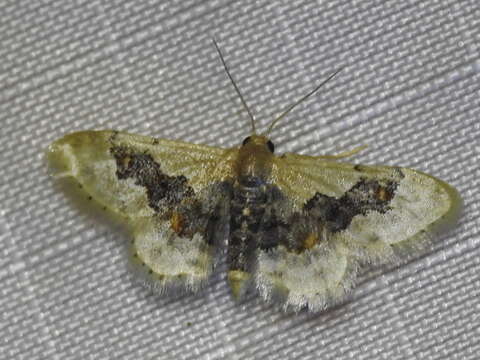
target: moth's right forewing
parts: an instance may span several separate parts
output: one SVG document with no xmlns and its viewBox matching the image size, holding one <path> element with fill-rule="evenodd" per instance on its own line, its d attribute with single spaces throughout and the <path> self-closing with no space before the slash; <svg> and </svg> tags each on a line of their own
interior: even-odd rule
<svg viewBox="0 0 480 360">
<path fill-rule="evenodd" d="M 178 184 L 183 186 L 182 190 L 185 194 L 190 187 L 194 193 L 199 193 L 210 184 L 222 180 L 230 175 L 230 153 L 223 149 L 180 142 L 164 140 L 112 131 L 84 131 L 67 135 L 51 144 L 49 148 L 48 155 L 51 165 L 58 177 L 73 177 L 93 199 L 114 212 L 131 218 L 151 216 L 158 212 L 152 199 L 157 200 L 162 194 L 179 190 Z M 163 191 L 161 185 L 171 185 Z M 155 185 L 157 179 L 159 184 Z"/>
<path fill-rule="evenodd" d="M 74 179 L 87 195 L 115 213 L 125 216 L 134 235 L 130 247 L 131 262 L 149 285 L 162 292 L 174 288 L 196 291 L 206 282 L 212 270 L 214 246 L 219 237 L 226 237 L 226 225 L 228 217 L 229 183 L 226 179 L 231 176 L 231 163 L 236 151 L 152 138 L 110 131 L 87 131 L 69 134 L 50 145 L 48 157 L 58 176 Z"/>
</svg>

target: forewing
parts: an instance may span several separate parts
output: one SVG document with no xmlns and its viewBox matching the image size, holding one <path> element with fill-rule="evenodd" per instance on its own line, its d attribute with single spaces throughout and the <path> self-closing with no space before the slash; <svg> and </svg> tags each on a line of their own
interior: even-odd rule
<svg viewBox="0 0 480 360">
<path fill-rule="evenodd" d="M 276 159 L 272 177 L 293 210 L 284 220 L 291 225 L 291 238 L 287 242 L 279 238 L 281 246 L 265 251 L 260 251 L 257 272 L 257 285 L 265 299 L 280 293 L 286 304 L 298 309 L 305 306 L 317 310 L 340 300 L 349 288 L 353 285 L 357 269 L 363 263 L 383 263 L 391 261 L 398 255 L 423 247 L 428 241 L 433 230 L 438 229 L 439 225 L 452 223 L 459 213 L 461 201 L 456 190 L 444 182 L 423 173 L 409 169 L 383 166 L 362 166 L 291 154 Z"/>
<path fill-rule="evenodd" d="M 353 241 L 373 239 L 390 244 L 397 244 L 407 241 L 416 235 L 432 231 L 440 226 L 453 223 L 459 214 L 462 202 L 456 189 L 446 183 L 427 174 L 412 169 L 396 167 L 358 165 L 326 160 L 314 157 L 291 154 L 287 154 L 277 159 L 275 175 L 279 188 L 288 198 L 293 200 L 294 206 L 308 213 L 321 212 L 321 219 L 329 223 L 331 228 L 347 231 L 337 233 L 348 233 L 348 238 Z"/>
<path fill-rule="evenodd" d="M 58 177 L 72 177 L 98 202 L 112 211 L 130 218 L 149 216 L 157 213 L 156 207 L 168 202 L 172 203 L 193 192 L 199 194 L 214 181 L 221 181 L 230 175 L 229 159 L 230 155 L 229 150 L 175 141 L 161 140 L 148 137 L 112 131 L 83 131 L 66 135 L 49 146 L 49 159 Z M 176 189 L 177 197 L 171 198 L 172 189 Z"/>
<path fill-rule="evenodd" d="M 224 181 L 230 174 L 229 150 L 164 140 L 112 131 L 85 131 L 70 134 L 54 142 L 49 149 L 49 158 L 59 177 L 73 177 L 86 193 L 106 208 L 126 218 L 135 235 L 131 250 L 135 263 L 154 280 L 153 285 L 162 290 L 171 285 L 195 289 L 208 278 L 212 265 L 212 244 L 215 234 L 222 233 L 228 195 L 225 191 Z"/>
</svg>

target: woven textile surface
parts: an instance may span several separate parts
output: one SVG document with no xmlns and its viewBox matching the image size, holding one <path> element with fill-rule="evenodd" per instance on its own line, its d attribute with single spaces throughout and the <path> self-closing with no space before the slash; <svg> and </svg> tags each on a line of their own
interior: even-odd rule
<svg viewBox="0 0 480 360">
<path fill-rule="evenodd" d="M 480 3 L 476 0 L 397 1 L 393 0 L 286 1 L 42 0 L 0 0 L 0 359 L 479 359 L 480 350 L 480 170 Z M 428 251 L 402 264 L 364 272 L 348 303 L 317 314 L 286 313 L 251 296 L 237 304 L 230 296 L 224 272 L 218 272 L 207 287 L 196 295 L 161 296 L 141 287 L 128 270 L 123 245 L 130 237 L 121 226 L 113 225 L 73 205 L 49 175 L 44 153 L 49 143 L 68 132 L 89 129 L 110 129 L 224 147 L 238 145 L 250 130 L 248 118 L 223 69 L 211 40 L 216 37 L 232 72 L 262 128 L 277 114 L 337 69 L 343 70 L 313 97 L 294 110 L 271 134 L 279 153 L 291 151 L 314 155 L 336 153 L 366 144 L 370 146 L 353 159 L 360 163 L 399 165 L 424 171 L 455 185 L 464 200 L 464 211 L 457 226 L 441 235 Z"/>
</svg>

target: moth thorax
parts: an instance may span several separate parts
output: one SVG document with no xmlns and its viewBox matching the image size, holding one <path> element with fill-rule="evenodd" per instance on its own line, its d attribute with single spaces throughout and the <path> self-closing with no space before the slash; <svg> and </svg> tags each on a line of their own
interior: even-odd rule
<svg viewBox="0 0 480 360">
<path fill-rule="evenodd" d="M 258 178 L 266 180 L 270 177 L 273 161 L 273 155 L 266 146 L 253 144 L 240 148 L 236 162 L 236 166 L 237 176 L 240 178 Z"/>
</svg>

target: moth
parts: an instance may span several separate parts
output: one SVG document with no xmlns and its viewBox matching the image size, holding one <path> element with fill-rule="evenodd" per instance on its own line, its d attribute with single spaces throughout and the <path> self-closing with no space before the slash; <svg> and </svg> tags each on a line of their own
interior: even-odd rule
<svg viewBox="0 0 480 360">
<path fill-rule="evenodd" d="M 279 301 L 286 309 L 318 311 L 341 301 L 353 286 L 360 267 L 366 264 L 385 264 L 424 248 L 430 241 L 432 232 L 445 224 L 453 223 L 459 212 L 461 200 L 456 190 L 446 183 L 420 171 L 399 167 L 358 165 L 337 161 L 357 153 L 360 149 L 336 155 L 311 156 L 288 153 L 276 157 L 269 135 L 275 124 L 297 105 L 314 93 L 335 74 L 291 106 L 272 122 L 265 133 L 257 134 L 254 119 L 228 69 L 218 45 L 214 42 L 226 71 L 251 119 L 252 133 L 238 146 L 227 149 L 134 135 L 116 131 L 85 131 L 69 134 L 51 144 L 49 148 L 49 158 L 59 177 L 74 178 L 88 195 L 109 210 L 124 217 L 133 235 L 130 247 L 131 261 L 158 290 L 165 291 L 174 288 L 196 291 L 208 282 L 219 254 L 225 255 L 228 269 L 227 278 L 233 296 L 239 299 L 250 289 L 256 289 L 265 301 Z"/>
</svg>

